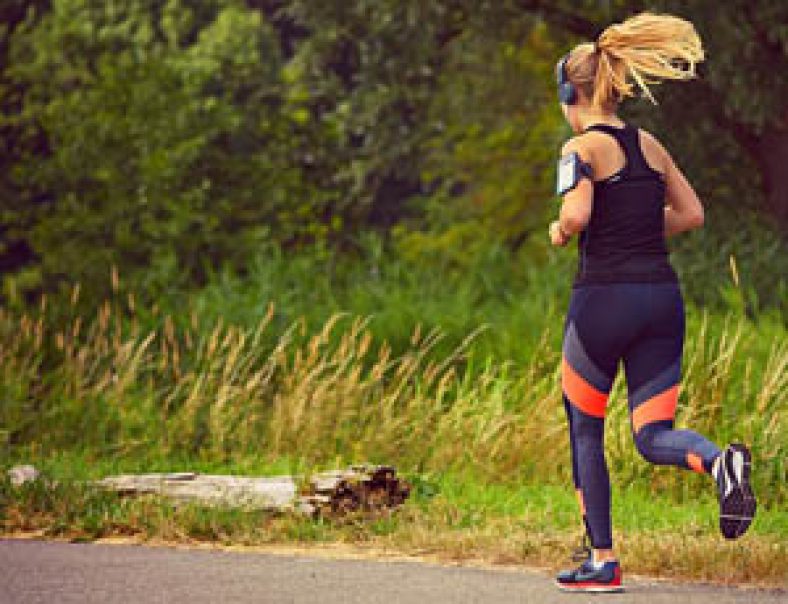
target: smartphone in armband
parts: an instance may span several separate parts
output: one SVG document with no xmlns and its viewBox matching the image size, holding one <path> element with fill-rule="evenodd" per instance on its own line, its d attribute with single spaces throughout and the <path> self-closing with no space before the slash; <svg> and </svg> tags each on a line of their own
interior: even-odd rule
<svg viewBox="0 0 788 604">
<path fill-rule="evenodd" d="M 575 188 L 581 179 L 585 176 L 593 181 L 593 171 L 591 165 L 582 161 L 577 151 L 573 151 L 568 154 L 561 157 L 558 162 L 557 171 L 557 182 L 556 191 L 557 195 L 562 196 L 569 191 Z"/>
</svg>

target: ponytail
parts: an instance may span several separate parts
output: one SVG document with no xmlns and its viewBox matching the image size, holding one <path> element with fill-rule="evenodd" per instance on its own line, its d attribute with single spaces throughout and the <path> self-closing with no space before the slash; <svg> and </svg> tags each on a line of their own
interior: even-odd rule
<svg viewBox="0 0 788 604">
<path fill-rule="evenodd" d="M 695 65 L 704 59 L 704 52 L 701 41 L 693 25 L 685 20 L 674 16 L 641 13 L 620 23 L 609 26 L 601 33 L 594 44 L 581 44 L 571 53 L 567 66 L 569 78 L 582 90 L 595 106 L 607 108 L 613 107 L 626 97 L 634 96 L 633 81 L 647 98 L 657 104 L 648 87 L 664 79 L 685 80 L 695 77 Z"/>
</svg>

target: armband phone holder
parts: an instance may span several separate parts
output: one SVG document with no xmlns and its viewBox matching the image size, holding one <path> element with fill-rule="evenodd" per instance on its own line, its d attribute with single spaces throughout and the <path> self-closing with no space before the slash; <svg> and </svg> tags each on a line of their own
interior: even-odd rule
<svg viewBox="0 0 788 604">
<path fill-rule="evenodd" d="M 560 196 L 575 188 L 583 176 L 593 180 L 593 171 L 589 163 L 583 162 L 577 152 L 573 151 L 559 159 L 557 170 L 557 180 L 556 193 Z"/>
</svg>

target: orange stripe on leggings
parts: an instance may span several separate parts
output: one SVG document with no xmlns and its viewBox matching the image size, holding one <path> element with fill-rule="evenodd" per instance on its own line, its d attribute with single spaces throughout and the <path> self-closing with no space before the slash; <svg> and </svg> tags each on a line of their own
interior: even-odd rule
<svg viewBox="0 0 788 604">
<path fill-rule="evenodd" d="M 644 402 L 633 411 L 632 418 L 633 426 L 635 433 L 639 432 L 645 425 L 658 421 L 665 420 L 672 420 L 675 415 L 675 411 L 677 404 L 679 384 L 677 384 Z"/>
<path fill-rule="evenodd" d="M 571 367 L 566 358 L 562 358 L 561 372 L 562 384 L 562 388 L 565 393 L 572 404 L 588 415 L 600 418 L 604 418 L 608 394 L 596 389 Z"/>
<path fill-rule="evenodd" d="M 686 461 L 690 468 L 696 472 L 701 473 L 705 473 L 702 458 L 696 454 L 689 451 L 686 456 Z"/>
</svg>

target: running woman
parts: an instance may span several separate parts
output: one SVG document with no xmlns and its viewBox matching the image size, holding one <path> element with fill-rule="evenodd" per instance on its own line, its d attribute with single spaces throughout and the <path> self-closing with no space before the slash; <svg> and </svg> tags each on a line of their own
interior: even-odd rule
<svg viewBox="0 0 788 604">
<path fill-rule="evenodd" d="M 563 145 L 558 172 L 558 192 L 563 198 L 559 218 L 549 225 L 551 243 L 563 247 L 578 233 L 579 260 L 564 328 L 561 369 L 563 400 L 568 420 L 573 477 L 590 551 L 580 567 L 557 575 L 559 588 L 574 591 L 622 591 L 621 571 L 612 546 L 609 477 L 603 449 L 604 420 L 607 401 L 619 360 L 623 360 L 632 430 L 638 452 L 651 463 L 670 465 L 710 475 L 716 480 L 720 509 L 720 530 L 727 539 L 734 539 L 746 532 L 756 511 L 756 502 L 749 483 L 751 452 L 742 444 L 732 444 L 723 449 L 691 430 L 674 430 L 685 326 L 683 299 L 677 277 L 669 261 L 665 237 L 703 226 L 704 212 L 700 200 L 667 151 L 654 136 L 623 121 L 616 115 L 619 103 L 639 90 L 654 103 L 648 85 L 662 79 L 686 80 L 695 76 L 695 65 L 705 57 L 701 42 L 692 24 L 678 17 L 643 13 L 606 28 L 593 43 L 580 44 L 558 62 L 556 73 L 562 110 L 575 135 Z"/>
</svg>

